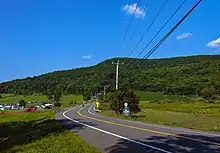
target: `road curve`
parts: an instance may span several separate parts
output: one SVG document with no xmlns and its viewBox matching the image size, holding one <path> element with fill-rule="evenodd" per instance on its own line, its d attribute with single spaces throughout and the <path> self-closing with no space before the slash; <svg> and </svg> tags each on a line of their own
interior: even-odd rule
<svg viewBox="0 0 220 153">
<path fill-rule="evenodd" d="M 108 117 L 101 115 L 95 113 L 93 109 L 93 105 L 87 105 L 84 107 L 79 106 L 69 109 L 65 110 L 56 114 L 55 118 L 61 122 L 61 124 L 73 132 L 76 133 L 83 138 L 90 144 L 99 149 L 103 152 L 110 153 L 138 153 L 161 152 L 168 153 L 173 152 L 208 153 L 220 153 L 220 133 L 211 133 L 199 131 L 190 130 L 181 128 L 176 128 L 172 127 L 149 124 L 119 119 L 112 117 Z"/>
</svg>

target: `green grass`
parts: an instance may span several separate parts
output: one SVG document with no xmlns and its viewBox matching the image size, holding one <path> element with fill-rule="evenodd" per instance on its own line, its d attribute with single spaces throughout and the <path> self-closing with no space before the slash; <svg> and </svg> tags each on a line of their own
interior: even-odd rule
<svg viewBox="0 0 220 153">
<path fill-rule="evenodd" d="M 63 95 L 60 100 L 60 101 L 62 105 L 62 107 L 70 107 L 75 105 L 75 100 L 77 104 L 82 104 L 83 102 L 83 96 L 81 95 Z M 70 104 L 70 101 L 73 101 L 73 104 Z"/>
<path fill-rule="evenodd" d="M 140 104 L 141 112 L 136 114 L 138 115 L 132 117 L 128 117 L 123 115 L 118 115 L 113 111 L 109 110 L 109 108 L 108 104 L 102 105 L 102 114 L 109 116 L 114 116 L 126 119 L 135 120 L 143 122 L 147 122 L 160 124 L 174 126 L 182 127 L 201 130 L 210 131 L 216 131 L 220 132 L 220 104 L 207 104 L 203 103 L 195 104 L 190 103 L 188 104 L 177 104 L 172 103 L 164 104 L 158 104 L 146 102 L 141 102 Z"/>
<path fill-rule="evenodd" d="M 0 152 L 9 153 L 13 153 L 17 152 L 28 153 L 68 153 L 72 152 L 77 153 L 95 153 L 100 152 L 94 148 L 89 145 L 83 140 L 78 136 L 69 131 L 62 128 L 58 122 L 53 118 L 54 114 L 50 110 L 45 112 L 40 112 L 20 114 L 6 115 L 0 115 Z M 82 128 L 84 127 L 79 127 Z"/>
<path fill-rule="evenodd" d="M 149 109 L 160 110 L 176 112 L 190 113 L 197 114 L 207 114 L 220 115 L 220 103 L 212 103 L 194 102 L 177 102 L 169 103 L 163 102 L 153 103 L 146 101 L 141 101 L 139 106 L 140 106 L 141 109 Z"/>
<path fill-rule="evenodd" d="M 26 102 L 29 101 L 37 101 L 48 100 L 47 96 L 43 95 L 35 95 L 27 96 L 17 95 L 13 97 L 9 97 L 2 99 L 0 99 L 0 104 L 14 103 L 18 103 L 21 99 L 25 100 Z M 60 102 L 61 102 L 63 107 L 67 107 L 74 106 L 76 100 L 77 104 L 81 104 L 83 102 L 83 98 L 82 95 L 62 95 L 61 100 L 60 98 Z M 70 104 L 71 99 L 73 102 L 73 104 Z M 27 106 L 33 106 L 33 104 L 32 105 L 28 105 L 27 103 Z M 40 105 L 38 104 L 34 104 L 35 105 Z"/>
<path fill-rule="evenodd" d="M 163 100 L 168 99 L 166 100 L 171 100 L 175 101 L 179 99 L 182 96 L 174 95 L 164 95 L 164 93 L 162 92 L 150 92 L 140 91 L 136 91 L 137 96 L 138 96 L 140 101 L 152 101 L 159 100 Z M 186 98 L 195 99 L 199 97 L 196 95 L 190 95 L 185 97 L 188 97 Z"/>
<path fill-rule="evenodd" d="M 1 99 L 0 100 L 0 104 L 14 103 L 18 103 L 19 101 L 23 99 L 23 100 L 28 101 L 37 101 L 48 100 L 47 97 L 48 96 L 42 95 L 35 95 L 27 96 L 17 95 L 13 97 L 9 97 Z"/>
</svg>

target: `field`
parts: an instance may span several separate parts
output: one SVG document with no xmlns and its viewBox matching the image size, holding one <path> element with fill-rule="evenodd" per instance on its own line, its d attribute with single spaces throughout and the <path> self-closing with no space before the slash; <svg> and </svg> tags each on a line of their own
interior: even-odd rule
<svg viewBox="0 0 220 153">
<path fill-rule="evenodd" d="M 60 153 L 83 153 L 81 152 L 95 153 L 99 152 L 94 148 L 89 145 L 85 142 L 80 137 L 65 129 L 61 127 L 58 121 L 54 120 L 54 114 L 50 111 L 45 112 L 41 112 L 18 114 L 4 115 L 0 115 L 0 152 L 9 153 L 19 152 L 26 153 L 43 153 L 47 152 Z M 64 120 L 60 122 L 67 122 Z"/>
<path fill-rule="evenodd" d="M 25 100 L 26 102 L 31 101 L 39 101 L 48 100 L 47 96 L 43 95 L 35 95 L 27 96 L 17 95 L 15 96 L 16 95 L 12 96 L 6 98 L 0 99 L 0 104 L 14 103 L 18 103 L 21 99 Z M 83 99 L 82 95 L 62 95 L 61 100 L 60 98 L 60 102 L 61 102 L 63 107 L 67 107 L 71 106 L 70 101 L 72 100 L 74 104 L 75 102 L 78 103 L 82 103 Z"/>
<path fill-rule="evenodd" d="M 184 96 L 170 95 L 166 95 L 162 92 L 151 92 L 137 91 L 136 94 L 138 96 L 140 101 L 149 101 L 164 100 L 173 100 L 173 101 L 177 100 L 182 97 Z M 200 98 L 196 95 L 188 95 L 190 96 L 185 96 L 190 99 L 195 99 Z"/>
<path fill-rule="evenodd" d="M 144 122 L 149 122 L 159 124 L 189 128 L 194 129 L 210 131 L 216 131 L 220 132 L 220 102 L 212 103 L 206 103 L 195 99 L 199 98 L 196 96 L 189 96 L 190 99 L 186 101 L 177 100 L 180 96 L 167 96 L 162 93 L 152 93 L 148 92 L 143 96 L 139 98 L 146 101 L 140 101 L 139 105 L 141 109 L 141 112 L 137 113 L 135 116 L 129 117 L 122 115 L 118 115 L 113 111 L 111 111 L 109 107 L 109 103 L 102 104 L 102 114 L 109 116 L 114 116 L 122 118 Z M 138 94 L 140 95 L 145 93 L 144 92 Z"/>
<path fill-rule="evenodd" d="M 6 98 L 0 99 L 0 104 L 14 103 L 18 103 L 19 101 L 23 99 L 23 100 L 28 101 L 37 101 L 48 100 L 48 98 L 44 95 L 35 95 L 27 96 L 17 95 L 15 96 L 16 95 L 12 96 Z"/>
<path fill-rule="evenodd" d="M 76 105 L 75 104 L 76 101 L 76 104 L 81 104 L 83 101 L 83 96 L 81 95 L 63 95 L 60 100 L 60 101 L 62 105 L 62 107 L 68 107 Z M 71 100 L 73 103 L 74 104 L 70 104 Z"/>
</svg>

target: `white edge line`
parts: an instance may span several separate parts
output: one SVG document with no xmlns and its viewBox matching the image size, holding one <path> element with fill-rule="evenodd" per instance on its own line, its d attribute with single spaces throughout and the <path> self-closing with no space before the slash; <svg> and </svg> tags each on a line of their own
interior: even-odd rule
<svg viewBox="0 0 220 153">
<path fill-rule="evenodd" d="M 95 111 L 101 112 L 101 110 L 95 109 L 95 105 L 93 108 L 94 112 Z"/>
<path fill-rule="evenodd" d="M 88 125 L 73 119 L 67 116 L 66 113 L 70 111 L 75 109 L 75 106 L 74 108 L 67 110 L 64 112 L 63 111 L 63 116 L 68 119 L 78 124 L 80 124 L 87 127 L 103 133 L 114 136 L 115 137 L 129 141 L 143 146 L 153 149 L 166 153 L 172 153 L 169 151 L 167 151 L 153 146 L 149 145 L 146 144 L 132 139 L 113 133 L 100 129 L 93 126 Z M 84 108 L 86 107 L 82 107 L 79 111 L 80 111 Z"/>
<path fill-rule="evenodd" d="M 209 136 L 215 136 L 220 137 L 220 134 L 209 133 L 203 132 L 195 131 L 184 129 L 181 128 L 181 129 L 177 127 L 178 128 L 167 127 L 162 125 L 160 126 L 155 125 L 151 124 L 138 122 L 126 120 L 118 119 L 116 119 L 116 120 L 128 122 L 135 124 L 139 124 L 153 127 L 167 129 L 178 131 L 182 132 L 180 131 L 182 131 L 190 133 L 201 134 Z M 99 115 L 91 112 L 91 108 L 89 111 L 90 114 L 101 117 L 103 117 Z"/>
</svg>

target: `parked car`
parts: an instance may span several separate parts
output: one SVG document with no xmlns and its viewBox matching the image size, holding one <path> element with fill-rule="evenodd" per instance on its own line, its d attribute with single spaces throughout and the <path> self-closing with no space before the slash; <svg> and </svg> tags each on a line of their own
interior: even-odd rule
<svg viewBox="0 0 220 153">
<path fill-rule="evenodd" d="M 45 109 L 51 109 L 53 105 L 54 104 L 45 104 Z"/>
<path fill-rule="evenodd" d="M 0 110 L 3 111 L 4 109 L 4 108 L 1 104 L 0 106 Z"/>
<path fill-rule="evenodd" d="M 24 112 L 35 112 L 36 111 L 36 107 L 28 107 L 30 108 L 25 108 Z"/>
</svg>

